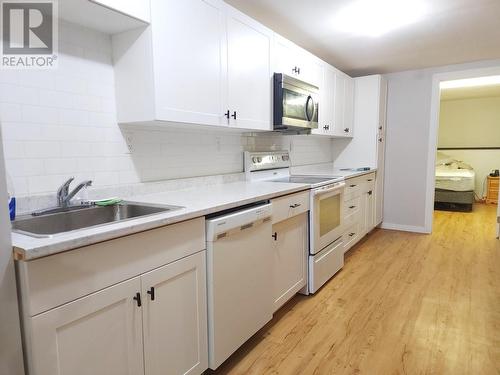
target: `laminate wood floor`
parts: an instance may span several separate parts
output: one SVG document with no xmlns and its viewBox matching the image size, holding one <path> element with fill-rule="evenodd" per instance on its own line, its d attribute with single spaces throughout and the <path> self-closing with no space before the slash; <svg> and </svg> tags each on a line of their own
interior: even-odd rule
<svg viewBox="0 0 500 375">
<path fill-rule="evenodd" d="M 500 242 L 495 237 L 496 206 L 476 205 L 474 213 L 436 212 L 433 235 L 425 235 L 377 229 L 347 254 L 344 268 L 314 296 L 296 296 L 277 313 L 272 321 L 261 330 L 218 369 L 215 374 L 482 374 L 500 374 Z"/>
</svg>

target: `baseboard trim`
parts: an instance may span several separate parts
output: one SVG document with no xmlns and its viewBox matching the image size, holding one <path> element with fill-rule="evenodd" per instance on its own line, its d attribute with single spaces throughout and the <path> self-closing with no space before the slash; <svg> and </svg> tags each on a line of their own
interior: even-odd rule
<svg viewBox="0 0 500 375">
<path fill-rule="evenodd" d="M 396 224 L 383 222 L 380 226 L 383 229 L 401 231 L 419 233 L 430 234 L 430 231 L 426 230 L 427 229 L 423 226 L 413 226 Z"/>
</svg>

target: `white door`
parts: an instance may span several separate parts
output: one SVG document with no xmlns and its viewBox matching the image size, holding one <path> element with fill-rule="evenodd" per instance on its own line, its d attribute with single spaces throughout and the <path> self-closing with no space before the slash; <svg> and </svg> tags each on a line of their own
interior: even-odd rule
<svg viewBox="0 0 500 375">
<path fill-rule="evenodd" d="M 226 111 L 229 110 L 229 124 L 234 127 L 246 129 L 265 130 L 272 130 L 271 117 L 271 102 L 272 80 L 270 51 L 272 38 L 272 32 L 243 14 L 229 7 L 227 15 L 227 107 Z"/>
<path fill-rule="evenodd" d="M 32 359 L 30 369 L 30 375 L 144 375 L 143 358 L 142 309 L 134 298 L 141 290 L 140 278 L 137 277 L 82 298 L 31 318 L 31 338 Z"/>
<path fill-rule="evenodd" d="M 157 117 L 161 120 L 175 121 L 209 125 L 227 125 L 223 103 L 226 62 L 225 45 L 224 4 L 217 0 L 152 0 L 152 11 L 154 66 Z"/>
<path fill-rule="evenodd" d="M 273 280 L 274 311 L 278 310 L 281 306 L 291 298 L 306 285 L 307 279 L 308 234 L 308 213 L 301 214 L 273 225 Z"/>
<path fill-rule="evenodd" d="M 203 251 L 157 269 L 142 276 L 142 293 L 144 301 L 144 341 L 145 375 L 154 375 L 201 374 L 208 366 L 207 329 L 206 290 L 206 264 L 205 251 Z"/>
</svg>

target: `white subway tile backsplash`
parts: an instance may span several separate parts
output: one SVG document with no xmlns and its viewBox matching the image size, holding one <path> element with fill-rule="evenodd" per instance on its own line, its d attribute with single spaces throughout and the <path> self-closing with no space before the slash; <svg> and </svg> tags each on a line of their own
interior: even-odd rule
<svg viewBox="0 0 500 375">
<path fill-rule="evenodd" d="M 22 117 L 22 112 L 21 108 L 22 108 L 20 104 L 6 103 L 0 103 L 0 121 L 12 122 L 21 121 Z"/>
<path fill-rule="evenodd" d="M 50 124 L 56 124 L 58 120 L 58 109 L 44 106 L 22 105 L 22 121 L 27 123 Z"/>
<path fill-rule="evenodd" d="M 49 71 L 5 71 L 0 74 L 0 115 L 7 168 L 12 177 L 17 195 L 34 197 L 21 200 L 22 211 L 39 208 L 54 203 L 53 196 L 56 190 L 68 177 L 75 176 L 76 180 L 90 179 L 94 181 L 92 191 L 107 195 L 128 195 L 196 185 L 200 180 L 204 183 L 219 183 L 243 178 L 243 151 L 249 150 L 290 149 L 293 164 L 297 165 L 332 161 L 331 143 L 330 139 L 302 136 L 284 136 L 273 133 L 249 135 L 189 127 L 119 126 L 116 119 L 115 89 L 110 36 L 75 25 L 61 22 L 59 27 L 60 57 L 57 70 Z M 217 177 L 191 177 L 221 175 Z M 141 182 L 162 181 L 146 184 Z M 185 178 L 179 181 L 164 181 Z"/>
</svg>

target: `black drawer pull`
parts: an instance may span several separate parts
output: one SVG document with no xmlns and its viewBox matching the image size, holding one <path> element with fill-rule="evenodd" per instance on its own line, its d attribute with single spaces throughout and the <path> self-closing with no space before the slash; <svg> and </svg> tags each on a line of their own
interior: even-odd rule
<svg viewBox="0 0 500 375">
<path fill-rule="evenodd" d="M 273 237 L 275 241 L 277 241 L 278 235 L 276 231 L 272 236 Z"/>
<path fill-rule="evenodd" d="M 297 203 L 289 206 L 291 207 L 289 208 L 296 208 L 301 206 L 301 204 Z"/>
<path fill-rule="evenodd" d="M 355 184 L 350 185 L 348 186 L 352 188 L 358 186 Z"/>
<path fill-rule="evenodd" d="M 151 287 L 150 290 L 147 291 L 147 294 L 151 295 L 150 296 L 151 301 L 154 301 L 155 299 L 155 288 L 153 287 Z"/>
<path fill-rule="evenodd" d="M 373 179 L 369 179 L 366 181 L 370 182 L 374 180 Z"/>
<path fill-rule="evenodd" d="M 349 206 L 349 210 L 350 209 L 356 208 L 356 206 Z"/>
<path fill-rule="evenodd" d="M 236 120 L 237 118 L 237 113 L 235 110 L 231 116 L 232 117 L 234 117 L 232 118 Z"/>
<path fill-rule="evenodd" d="M 228 120 L 230 117 L 230 112 L 228 109 L 227 111 L 224 115 Z"/>
<path fill-rule="evenodd" d="M 350 232 L 349 237 L 353 237 L 355 234 L 356 233 L 351 233 Z"/>
<path fill-rule="evenodd" d="M 374 193 L 370 190 L 368 193 L 368 195 L 372 195 Z"/>
<path fill-rule="evenodd" d="M 135 297 L 132 298 L 136 301 L 137 301 L 137 306 L 140 307 L 142 306 L 141 295 L 139 292 L 137 292 Z"/>
</svg>

